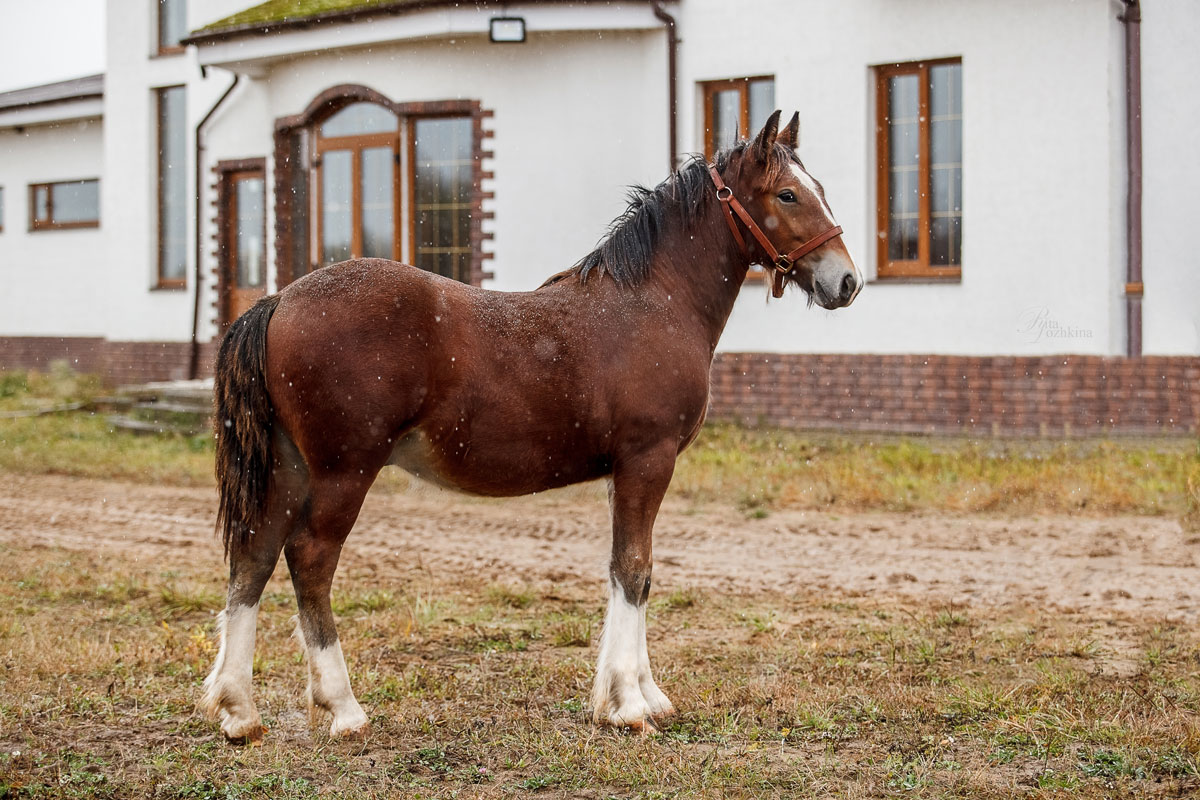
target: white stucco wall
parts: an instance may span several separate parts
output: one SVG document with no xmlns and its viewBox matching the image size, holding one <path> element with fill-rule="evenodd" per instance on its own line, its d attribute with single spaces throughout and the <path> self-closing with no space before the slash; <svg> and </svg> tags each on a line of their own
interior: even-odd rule
<svg viewBox="0 0 1200 800">
<path fill-rule="evenodd" d="M 30 231 L 29 184 L 101 177 L 103 162 L 103 134 L 99 119 L 69 121 L 20 129 L 0 127 L 0 186 L 4 186 L 4 216 L 0 244 L 0 336 L 102 336 L 106 326 L 106 313 L 103 301 L 106 267 L 103 248 L 104 217 L 102 208 L 100 228 L 90 228 Z"/>
<path fill-rule="evenodd" d="M 122 0 L 109 0 L 105 114 L 106 139 L 102 201 L 106 216 L 105 235 L 109 284 L 106 298 L 109 310 L 108 337 L 117 340 L 185 341 L 190 337 L 192 323 L 193 239 L 194 170 L 187 164 L 188 289 L 157 289 L 157 157 L 155 88 L 187 85 L 187 153 L 194 151 L 194 127 L 228 83 L 228 77 L 215 75 L 202 82 L 194 48 L 183 54 L 157 56 L 155 3 L 132 7 Z"/>
<path fill-rule="evenodd" d="M 775 74 L 777 106 L 802 113 L 800 157 L 824 185 L 851 252 L 868 275 L 875 275 L 875 111 L 871 65 L 950 56 L 962 57 L 964 82 L 963 275 L 960 285 L 870 282 L 852 308 L 836 312 L 805 309 L 799 297 L 764 305 L 763 290 L 748 291 L 740 301 L 720 346 L 726 350 L 975 354 L 1116 353 L 1110 314 L 1119 282 L 1118 261 L 1107 236 L 1111 207 L 1110 166 L 1120 147 L 1109 129 L 1109 28 L 1117 25 L 1106 2 L 1039 0 L 999 3 L 922 0 L 824 3 L 813 0 L 758 0 L 756 15 L 721 0 L 687 0 L 679 11 L 685 47 L 681 59 L 683 148 L 700 150 L 702 117 L 695 81 L 759 74 Z M 1091 338 L 1034 341 L 1019 329 L 1028 309 L 1044 309 L 1051 320 L 1092 332 Z M 740 36 L 755 47 L 728 46 Z"/>
<path fill-rule="evenodd" d="M 1200 214 L 1200 152 L 1195 143 L 1195 132 L 1200 129 L 1200 104 L 1197 100 L 1195 76 L 1200 75 L 1200 50 L 1195 41 L 1200 28 L 1200 4 L 1189 0 L 1156 0 L 1145 4 L 1142 35 L 1144 196 L 1143 201 L 1143 273 L 1145 289 L 1143 304 L 1143 347 L 1146 354 L 1176 355 L 1200 353 L 1200 257 L 1193 236 Z"/>
</svg>

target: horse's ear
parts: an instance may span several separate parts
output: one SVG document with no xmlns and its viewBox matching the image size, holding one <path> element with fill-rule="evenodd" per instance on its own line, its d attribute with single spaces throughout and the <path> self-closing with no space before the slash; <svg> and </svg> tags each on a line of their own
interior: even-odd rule
<svg viewBox="0 0 1200 800">
<path fill-rule="evenodd" d="M 765 162 L 769 153 L 777 138 L 779 121 L 781 116 L 781 110 L 777 109 L 770 117 L 752 144 L 751 149 L 754 156 L 757 160 Z"/>
<path fill-rule="evenodd" d="M 790 148 L 794 151 L 798 148 L 800 117 L 797 110 L 794 114 L 788 124 L 780 134 L 780 139 Z"/>
</svg>

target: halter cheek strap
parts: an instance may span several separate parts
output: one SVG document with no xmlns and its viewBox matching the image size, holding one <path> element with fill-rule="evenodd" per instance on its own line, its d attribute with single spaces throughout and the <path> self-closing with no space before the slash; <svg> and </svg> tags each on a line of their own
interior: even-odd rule
<svg viewBox="0 0 1200 800">
<path fill-rule="evenodd" d="M 835 237 L 843 234 L 843 229 L 836 225 L 824 231 L 786 254 L 781 254 L 724 182 L 714 164 L 709 163 L 708 168 L 716 189 L 727 222 L 736 242 L 743 253 L 749 258 L 750 251 L 735 219 L 735 213 L 768 257 L 773 267 L 772 294 L 775 298 L 782 297 L 784 289 L 783 277 L 795 266 L 797 261 Z"/>
</svg>

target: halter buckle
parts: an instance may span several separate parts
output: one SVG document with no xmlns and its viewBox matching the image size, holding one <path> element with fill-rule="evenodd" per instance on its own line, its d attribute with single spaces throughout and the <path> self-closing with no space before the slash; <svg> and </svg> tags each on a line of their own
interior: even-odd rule
<svg viewBox="0 0 1200 800">
<path fill-rule="evenodd" d="M 721 186 L 717 191 L 718 200 L 724 203 L 727 203 L 731 201 L 733 197 L 733 193 L 731 188 L 727 186 Z"/>
<path fill-rule="evenodd" d="M 794 266 L 794 262 L 785 255 L 779 255 L 773 266 L 780 273 L 788 273 Z"/>
</svg>

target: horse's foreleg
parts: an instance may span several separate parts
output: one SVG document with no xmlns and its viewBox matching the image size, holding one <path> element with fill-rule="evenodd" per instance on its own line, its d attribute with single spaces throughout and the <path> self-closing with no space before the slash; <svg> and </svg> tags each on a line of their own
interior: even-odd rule
<svg viewBox="0 0 1200 800">
<path fill-rule="evenodd" d="M 610 502 L 613 526 L 613 548 L 610 569 L 610 597 L 602 634 L 592 701 L 593 720 L 620 726 L 644 727 L 650 717 L 669 714 L 675 709 L 652 679 L 646 641 L 646 609 L 651 581 L 653 524 L 673 471 L 677 448 L 672 443 L 617 462 L 610 488 Z"/>
<path fill-rule="evenodd" d="M 326 480 L 315 483 L 307 525 L 288 540 L 285 553 L 298 603 L 297 635 L 306 651 L 308 670 L 308 697 L 310 708 L 321 708 L 332 713 L 331 736 L 366 734 L 368 719 L 353 694 L 330 603 L 330 590 L 342 546 L 356 519 L 370 483 L 357 476 L 355 480 Z"/>
<path fill-rule="evenodd" d="M 261 594 L 275 567 L 282 547 L 294 524 L 304 491 L 302 474 L 278 469 L 264 522 L 243 542 L 231 542 L 229 555 L 230 575 L 226 607 L 219 616 L 220 644 L 214 667 L 205 680 L 200 707 L 220 720 L 222 733 L 232 741 L 255 741 L 262 737 L 261 718 L 252 697 L 252 678 L 257 616 Z"/>
</svg>

